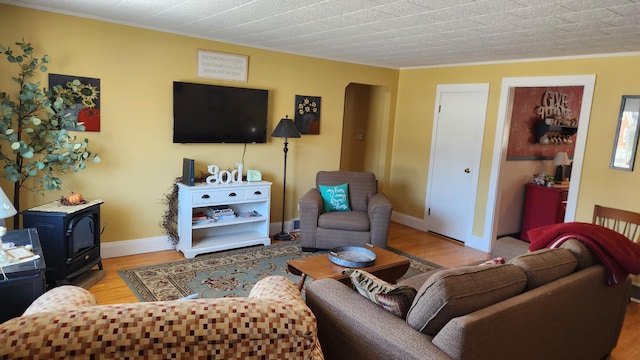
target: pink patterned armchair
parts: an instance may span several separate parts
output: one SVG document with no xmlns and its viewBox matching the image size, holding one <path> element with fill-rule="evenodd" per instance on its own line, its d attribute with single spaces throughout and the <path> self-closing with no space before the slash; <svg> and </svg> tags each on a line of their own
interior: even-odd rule
<svg viewBox="0 0 640 360">
<path fill-rule="evenodd" d="M 295 284 L 282 276 L 272 276 L 257 282 L 247 298 L 226 298 L 134 303 L 111 305 L 98 305 L 90 291 L 74 286 L 63 286 L 52 289 L 34 301 L 23 315 L 0 324 L 0 359 L 67 359 L 71 358 L 130 359 L 191 359 L 204 358 L 227 359 L 324 359 L 317 337 L 316 318 L 305 304 Z"/>
</svg>

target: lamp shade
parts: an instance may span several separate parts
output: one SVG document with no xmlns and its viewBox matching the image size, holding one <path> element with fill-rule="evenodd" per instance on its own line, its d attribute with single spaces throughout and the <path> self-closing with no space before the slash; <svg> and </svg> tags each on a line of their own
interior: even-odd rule
<svg viewBox="0 0 640 360">
<path fill-rule="evenodd" d="M 555 156 L 553 160 L 553 164 L 556 165 L 570 165 L 571 163 L 570 159 L 568 158 L 568 154 L 565 152 L 558 152 Z"/>
<path fill-rule="evenodd" d="M 285 138 L 301 138 L 300 133 L 293 121 L 286 116 L 286 117 L 280 120 L 280 121 L 274 130 L 271 135 L 272 137 Z"/>
<path fill-rule="evenodd" d="M 3 219 L 11 217 L 17 214 L 17 211 L 2 189 L 0 187 L 0 219 Z"/>
</svg>

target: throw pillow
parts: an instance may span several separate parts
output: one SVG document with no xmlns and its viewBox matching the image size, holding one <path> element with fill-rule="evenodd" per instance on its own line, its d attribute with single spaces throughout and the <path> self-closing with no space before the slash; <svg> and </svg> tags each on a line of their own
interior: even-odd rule
<svg viewBox="0 0 640 360">
<path fill-rule="evenodd" d="M 395 286 L 363 270 L 352 269 L 348 269 L 343 272 L 348 274 L 355 289 L 362 295 L 379 306 L 395 315 L 404 319 L 417 293 L 416 289 L 409 286 Z"/>
<path fill-rule="evenodd" d="M 324 211 L 351 211 L 349 203 L 349 199 L 348 184 L 342 184 L 333 186 L 325 185 L 318 185 L 323 202 Z"/>
<path fill-rule="evenodd" d="M 352 269 L 348 269 L 343 272 L 349 275 L 351 281 L 355 289 L 362 295 L 368 299 L 379 305 L 376 294 L 383 293 L 389 293 L 396 288 L 392 285 L 370 273 L 363 270 Z"/>
<path fill-rule="evenodd" d="M 375 295 L 378 303 L 382 308 L 403 319 L 406 319 L 406 316 L 417 293 L 415 288 L 408 286 L 399 286 L 387 293 L 380 293 Z"/>
</svg>

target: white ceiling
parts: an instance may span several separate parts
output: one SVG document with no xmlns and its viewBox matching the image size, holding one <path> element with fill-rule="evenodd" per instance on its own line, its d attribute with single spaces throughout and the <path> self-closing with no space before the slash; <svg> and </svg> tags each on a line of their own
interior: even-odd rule
<svg viewBox="0 0 640 360">
<path fill-rule="evenodd" d="M 4 3 L 46 10 L 253 47 L 348 62 L 394 68 L 430 66 L 453 64 L 633 52 L 640 52 L 640 0 L 361 0 L 16 0 L 10 1 L 0 0 Z"/>
</svg>

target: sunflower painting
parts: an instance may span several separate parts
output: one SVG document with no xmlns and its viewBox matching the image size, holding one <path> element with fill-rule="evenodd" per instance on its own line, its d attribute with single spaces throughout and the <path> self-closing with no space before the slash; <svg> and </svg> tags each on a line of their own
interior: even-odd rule
<svg viewBox="0 0 640 360">
<path fill-rule="evenodd" d="M 69 110 L 76 118 L 79 126 L 68 130 L 83 131 L 100 131 L 100 100 L 99 96 L 100 90 L 100 79 L 56 74 L 49 74 L 49 88 L 52 98 L 60 97 L 70 102 L 69 106 Z"/>
<path fill-rule="evenodd" d="M 319 134 L 320 110 L 320 103 L 321 97 L 295 95 L 295 99 L 296 105 L 294 122 L 301 134 Z"/>
</svg>

